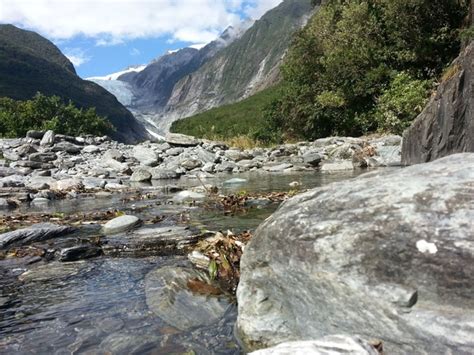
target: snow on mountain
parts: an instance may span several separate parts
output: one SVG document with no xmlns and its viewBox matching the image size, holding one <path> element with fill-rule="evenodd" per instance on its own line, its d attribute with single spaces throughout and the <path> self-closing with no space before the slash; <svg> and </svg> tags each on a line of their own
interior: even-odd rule
<svg viewBox="0 0 474 355">
<path fill-rule="evenodd" d="M 146 65 L 140 65 L 138 66 L 132 66 L 124 70 L 104 76 L 100 76 L 87 78 L 85 79 L 91 81 L 100 80 L 116 80 L 122 75 L 127 73 L 136 72 L 136 73 L 140 72 L 146 68 Z"/>
</svg>

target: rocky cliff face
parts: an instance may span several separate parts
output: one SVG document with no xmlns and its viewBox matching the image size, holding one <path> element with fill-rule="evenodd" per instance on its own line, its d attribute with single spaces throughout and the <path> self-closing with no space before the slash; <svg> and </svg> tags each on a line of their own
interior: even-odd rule
<svg viewBox="0 0 474 355">
<path fill-rule="evenodd" d="M 83 80 L 77 75 L 72 64 L 60 51 L 54 44 L 34 32 L 25 31 L 10 25 L 0 25 L 0 97 L 9 97 L 19 100 L 29 99 L 39 92 L 48 95 L 57 95 L 67 101 L 72 100 L 77 106 L 86 108 L 95 107 L 99 114 L 108 118 L 116 129 L 114 138 L 121 141 L 131 143 L 147 139 L 148 135 L 145 129 L 121 103 L 110 93 L 94 83 Z"/>
<path fill-rule="evenodd" d="M 435 96 L 433 96 L 426 108 L 404 134 L 404 138 L 402 158 L 403 163 L 407 165 L 428 162 L 451 154 L 463 152 L 474 152 L 474 92 L 473 88 L 474 54 L 474 42 L 470 43 L 451 66 L 451 76 L 441 83 Z"/>
</svg>

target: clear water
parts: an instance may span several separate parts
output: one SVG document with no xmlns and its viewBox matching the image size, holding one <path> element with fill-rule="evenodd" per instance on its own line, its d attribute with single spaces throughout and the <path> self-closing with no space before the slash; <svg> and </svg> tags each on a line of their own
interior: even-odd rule
<svg viewBox="0 0 474 355">
<path fill-rule="evenodd" d="M 11 259 L 0 260 L 0 354 L 239 354 L 240 350 L 233 335 L 233 327 L 236 317 L 236 305 L 231 305 L 226 315 L 216 324 L 183 332 L 168 325 L 147 308 L 144 283 L 146 273 L 165 265 L 190 266 L 185 257 L 108 258 L 103 256 L 78 263 L 70 265 L 74 272 L 63 272 L 64 264 L 54 263 L 47 265 L 51 274 L 47 280 L 21 282 L 17 277 L 27 269 L 35 268 L 36 264 L 26 265 Z M 225 217 L 221 211 L 209 210 L 202 207 L 176 206 L 168 205 L 171 194 L 162 194 L 152 200 L 128 201 L 129 195 L 119 195 L 104 199 L 91 197 L 60 201 L 47 206 L 21 210 L 13 213 L 69 212 L 118 209 L 146 219 L 158 215 L 166 216 L 164 223 L 175 224 L 177 214 L 184 213 L 189 215 L 189 223 L 198 224 L 212 230 L 253 230 L 278 207 L 274 205 L 257 208 L 248 213 Z M 250 173 L 239 175 L 225 175 L 203 182 L 218 186 L 223 194 L 242 191 L 255 192 L 284 191 L 290 189 L 289 182 L 300 181 L 302 188 L 307 189 L 354 177 L 358 173 L 323 174 L 308 172 L 287 174 Z M 151 190 L 172 184 L 186 188 L 202 185 L 195 178 L 176 181 L 162 181 L 156 186 L 147 186 Z M 82 230 L 78 237 L 97 235 L 98 229 L 90 227 Z M 223 183 L 230 178 L 245 178 L 245 183 L 228 185 Z"/>
</svg>

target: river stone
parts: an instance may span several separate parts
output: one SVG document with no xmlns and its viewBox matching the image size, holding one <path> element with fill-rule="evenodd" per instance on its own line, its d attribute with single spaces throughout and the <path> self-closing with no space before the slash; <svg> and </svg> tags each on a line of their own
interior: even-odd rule
<svg viewBox="0 0 474 355">
<path fill-rule="evenodd" d="M 95 257 L 101 255 L 102 251 L 100 247 L 96 245 L 88 244 L 79 245 L 67 248 L 64 248 L 59 251 L 59 260 L 63 262 L 67 262 L 81 260 L 90 258 Z"/>
<path fill-rule="evenodd" d="M 53 184 L 51 184 L 52 189 L 55 190 L 62 192 L 65 192 L 73 190 L 81 190 L 84 186 L 81 180 L 76 178 L 72 178 L 70 179 L 60 180 Z"/>
<path fill-rule="evenodd" d="M 272 172 L 281 172 L 287 169 L 289 169 L 293 167 L 293 165 L 288 163 L 283 163 L 281 164 L 273 165 L 269 165 L 263 166 L 263 168 L 265 171 Z"/>
<path fill-rule="evenodd" d="M 42 223 L 30 226 L 30 227 L 0 234 L 0 249 L 12 246 L 17 246 L 26 245 L 34 242 L 43 241 L 69 234 L 75 231 L 75 228 L 68 226 L 62 226 L 49 223 Z"/>
<path fill-rule="evenodd" d="M 174 170 L 158 167 L 156 168 L 151 169 L 152 179 L 157 180 L 176 179 L 180 177 L 180 174 L 179 174 Z"/>
<path fill-rule="evenodd" d="M 310 152 L 306 152 L 302 157 L 304 163 L 313 166 L 319 166 L 320 162 L 322 161 L 322 157 L 318 153 L 313 151 L 308 151 Z"/>
<path fill-rule="evenodd" d="M 94 154 L 100 152 L 100 148 L 98 146 L 94 145 L 86 145 L 82 150 L 83 153 Z"/>
<path fill-rule="evenodd" d="M 201 140 L 197 139 L 194 137 L 181 134 L 170 133 L 166 135 L 165 140 L 168 143 L 173 146 L 193 147 L 198 145 L 201 144 Z"/>
<path fill-rule="evenodd" d="M 79 261 L 77 262 L 64 263 L 56 262 L 52 262 L 44 265 L 40 265 L 32 269 L 25 272 L 19 276 L 19 280 L 25 282 L 44 282 L 67 278 L 90 271 L 93 267 L 91 265 L 83 261 Z"/>
<path fill-rule="evenodd" d="M 332 161 L 324 162 L 321 168 L 321 172 L 337 172 L 342 171 L 353 170 L 354 168 L 352 161 L 344 160 L 339 160 L 337 161 Z"/>
<path fill-rule="evenodd" d="M 55 152 L 65 152 L 69 154 L 78 154 L 81 152 L 81 148 L 74 144 L 69 142 L 60 142 L 56 144 L 55 144 L 53 148 L 51 149 Z"/>
<path fill-rule="evenodd" d="M 334 354 L 369 355 L 380 355 L 380 353 L 373 348 L 369 343 L 357 337 L 351 337 L 342 335 L 326 336 L 322 339 L 314 341 L 304 341 L 288 342 L 280 344 L 274 347 L 256 351 L 249 354 L 250 355 L 327 355 Z"/>
<path fill-rule="evenodd" d="M 222 318 L 230 306 L 230 305 L 225 299 L 206 295 L 195 294 L 187 288 L 188 280 L 197 279 L 205 283 L 210 282 L 205 274 L 193 269 L 167 266 L 168 267 L 161 267 L 147 274 L 145 281 L 146 302 L 151 311 L 170 325 L 180 330 L 185 331 L 198 326 L 208 326 L 214 324 Z"/>
<path fill-rule="evenodd" d="M 102 230 L 104 234 L 108 235 L 115 234 L 131 230 L 141 224 L 141 220 L 138 217 L 129 215 L 125 215 L 113 219 L 109 221 L 103 226 Z"/>
<path fill-rule="evenodd" d="M 145 169 L 139 168 L 140 169 L 136 169 L 131 176 L 130 179 L 131 182 L 143 182 L 150 181 L 152 177 L 152 175 L 149 171 Z"/>
<path fill-rule="evenodd" d="M 142 165 L 152 167 L 156 166 L 159 163 L 160 159 L 157 153 L 153 150 L 152 149 L 141 146 L 135 146 L 133 149 L 133 157 L 139 161 Z"/>
<path fill-rule="evenodd" d="M 49 131 L 46 131 L 41 140 L 40 145 L 43 146 L 50 146 L 54 144 L 55 139 L 55 135 L 53 131 L 51 130 L 47 130 Z"/>
<path fill-rule="evenodd" d="M 287 201 L 258 228 L 253 239 L 247 246 L 241 262 L 241 278 L 237 293 L 239 309 L 237 328 L 240 337 L 249 349 L 277 344 L 285 341 L 318 339 L 325 336 L 338 333 L 358 335 L 365 339 L 381 339 L 388 354 L 413 354 L 470 353 L 474 347 L 474 169 L 474 154 L 458 154 L 431 163 L 398 170 L 372 172 L 357 178 L 312 190 Z"/>
<path fill-rule="evenodd" d="M 26 135 L 27 138 L 39 139 L 40 140 L 42 139 L 45 133 L 44 131 L 29 130 Z"/>
<path fill-rule="evenodd" d="M 17 205 L 13 202 L 4 198 L 0 198 L 0 210 L 5 210 L 14 209 L 16 206 Z"/>
<path fill-rule="evenodd" d="M 114 256 L 123 255 L 143 256 L 154 255 L 159 255 L 182 254 L 187 246 L 197 243 L 201 237 L 197 230 L 193 230 L 187 227 L 177 226 L 171 226 L 169 227 L 149 227 L 139 229 L 131 233 L 116 235 L 107 238 L 103 249 L 105 254 Z"/>
<path fill-rule="evenodd" d="M 103 158 L 106 160 L 114 160 L 119 162 L 123 162 L 125 159 L 125 158 L 122 152 L 116 149 L 110 149 L 104 153 Z"/>
</svg>

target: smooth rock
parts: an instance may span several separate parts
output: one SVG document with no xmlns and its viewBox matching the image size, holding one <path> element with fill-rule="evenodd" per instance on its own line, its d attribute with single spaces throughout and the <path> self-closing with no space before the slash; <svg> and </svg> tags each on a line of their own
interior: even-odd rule
<svg viewBox="0 0 474 355">
<path fill-rule="evenodd" d="M 334 183 L 302 194 L 287 201 L 257 229 L 241 260 L 241 278 L 237 293 L 239 309 L 237 332 L 244 344 L 251 349 L 277 344 L 285 341 L 318 339 L 331 334 L 354 334 L 366 339 L 378 339 L 382 341 L 387 354 L 445 354 L 468 354 L 474 347 L 474 187 L 474 154 L 458 154 L 427 164 L 402 169 L 372 172 L 344 182 Z"/>
<path fill-rule="evenodd" d="M 116 149 L 110 149 L 104 153 L 103 158 L 106 160 L 114 160 L 118 162 L 122 162 L 126 159 L 125 158 L 122 152 Z"/>
<path fill-rule="evenodd" d="M 338 160 L 340 161 L 325 162 L 323 163 L 321 168 L 321 172 L 329 172 L 327 173 L 342 171 L 353 170 L 354 168 L 352 161 L 344 160 Z"/>
<path fill-rule="evenodd" d="M 47 131 L 46 131 L 41 140 L 40 145 L 43 146 L 50 146 L 54 144 L 55 138 L 55 134 L 53 131 L 49 130 Z"/>
<path fill-rule="evenodd" d="M 26 135 L 27 138 L 39 139 L 41 140 L 46 132 L 42 131 L 29 130 Z"/>
<path fill-rule="evenodd" d="M 177 202 L 178 203 L 182 203 L 186 201 L 188 201 L 201 200 L 206 198 L 206 196 L 204 193 L 200 193 L 192 191 L 182 191 L 178 193 L 173 197 L 173 201 Z"/>
<path fill-rule="evenodd" d="M 81 179 L 72 178 L 70 179 L 60 180 L 53 184 L 52 185 L 52 189 L 55 190 L 62 192 L 65 192 L 73 190 L 79 190 L 83 189 L 84 186 Z"/>
<path fill-rule="evenodd" d="M 185 227 L 177 226 L 171 227 L 148 227 L 139 229 L 131 233 L 115 235 L 107 238 L 103 248 L 105 254 L 115 256 L 128 256 L 171 255 L 181 254 L 185 251 L 184 249 L 198 242 L 200 238 L 198 231 Z"/>
<path fill-rule="evenodd" d="M 273 165 L 267 165 L 263 166 L 263 168 L 265 171 L 272 172 L 281 172 L 285 170 L 293 167 L 293 164 L 285 163 L 281 164 Z"/>
<path fill-rule="evenodd" d="M 166 135 L 165 140 L 168 144 L 176 146 L 191 147 L 201 144 L 201 140 L 197 139 L 194 137 L 181 134 L 178 134 L 170 133 Z"/>
<path fill-rule="evenodd" d="M 80 260 L 87 259 L 101 255 L 102 250 L 99 246 L 90 244 L 85 244 L 61 249 L 59 252 L 59 261 L 65 262 L 76 261 Z"/>
<path fill-rule="evenodd" d="M 125 215 L 113 219 L 109 221 L 103 226 L 102 230 L 105 235 L 115 234 L 131 230 L 140 225 L 142 221 L 138 217 L 129 215 Z"/>
<path fill-rule="evenodd" d="M 145 279 L 145 284 L 146 302 L 151 311 L 170 325 L 183 331 L 191 329 L 198 326 L 209 326 L 217 322 L 224 316 L 230 305 L 225 299 L 206 295 L 195 294 L 187 287 L 190 280 L 196 279 L 204 283 L 210 282 L 206 274 L 192 269 L 173 267 L 161 267 L 149 273 L 148 273 Z"/>
<path fill-rule="evenodd" d="M 145 169 L 139 168 L 140 169 L 136 169 L 131 176 L 130 179 L 131 182 L 146 182 L 151 180 L 152 176 L 152 175 L 149 171 Z"/>
<path fill-rule="evenodd" d="M 83 153 L 94 154 L 100 152 L 101 149 L 98 146 L 94 145 L 86 145 L 82 150 Z"/>
<path fill-rule="evenodd" d="M 153 150 L 152 149 L 137 145 L 133 149 L 133 157 L 139 161 L 142 165 L 152 167 L 156 166 L 160 161 L 159 155 Z"/>
<path fill-rule="evenodd" d="M 352 337 L 341 335 L 326 336 L 322 339 L 314 341 L 304 341 L 288 342 L 280 344 L 274 347 L 256 351 L 249 354 L 250 355 L 332 355 L 342 354 L 359 355 L 380 355 L 380 353 L 373 348 L 369 343 L 357 337 Z"/>
</svg>

